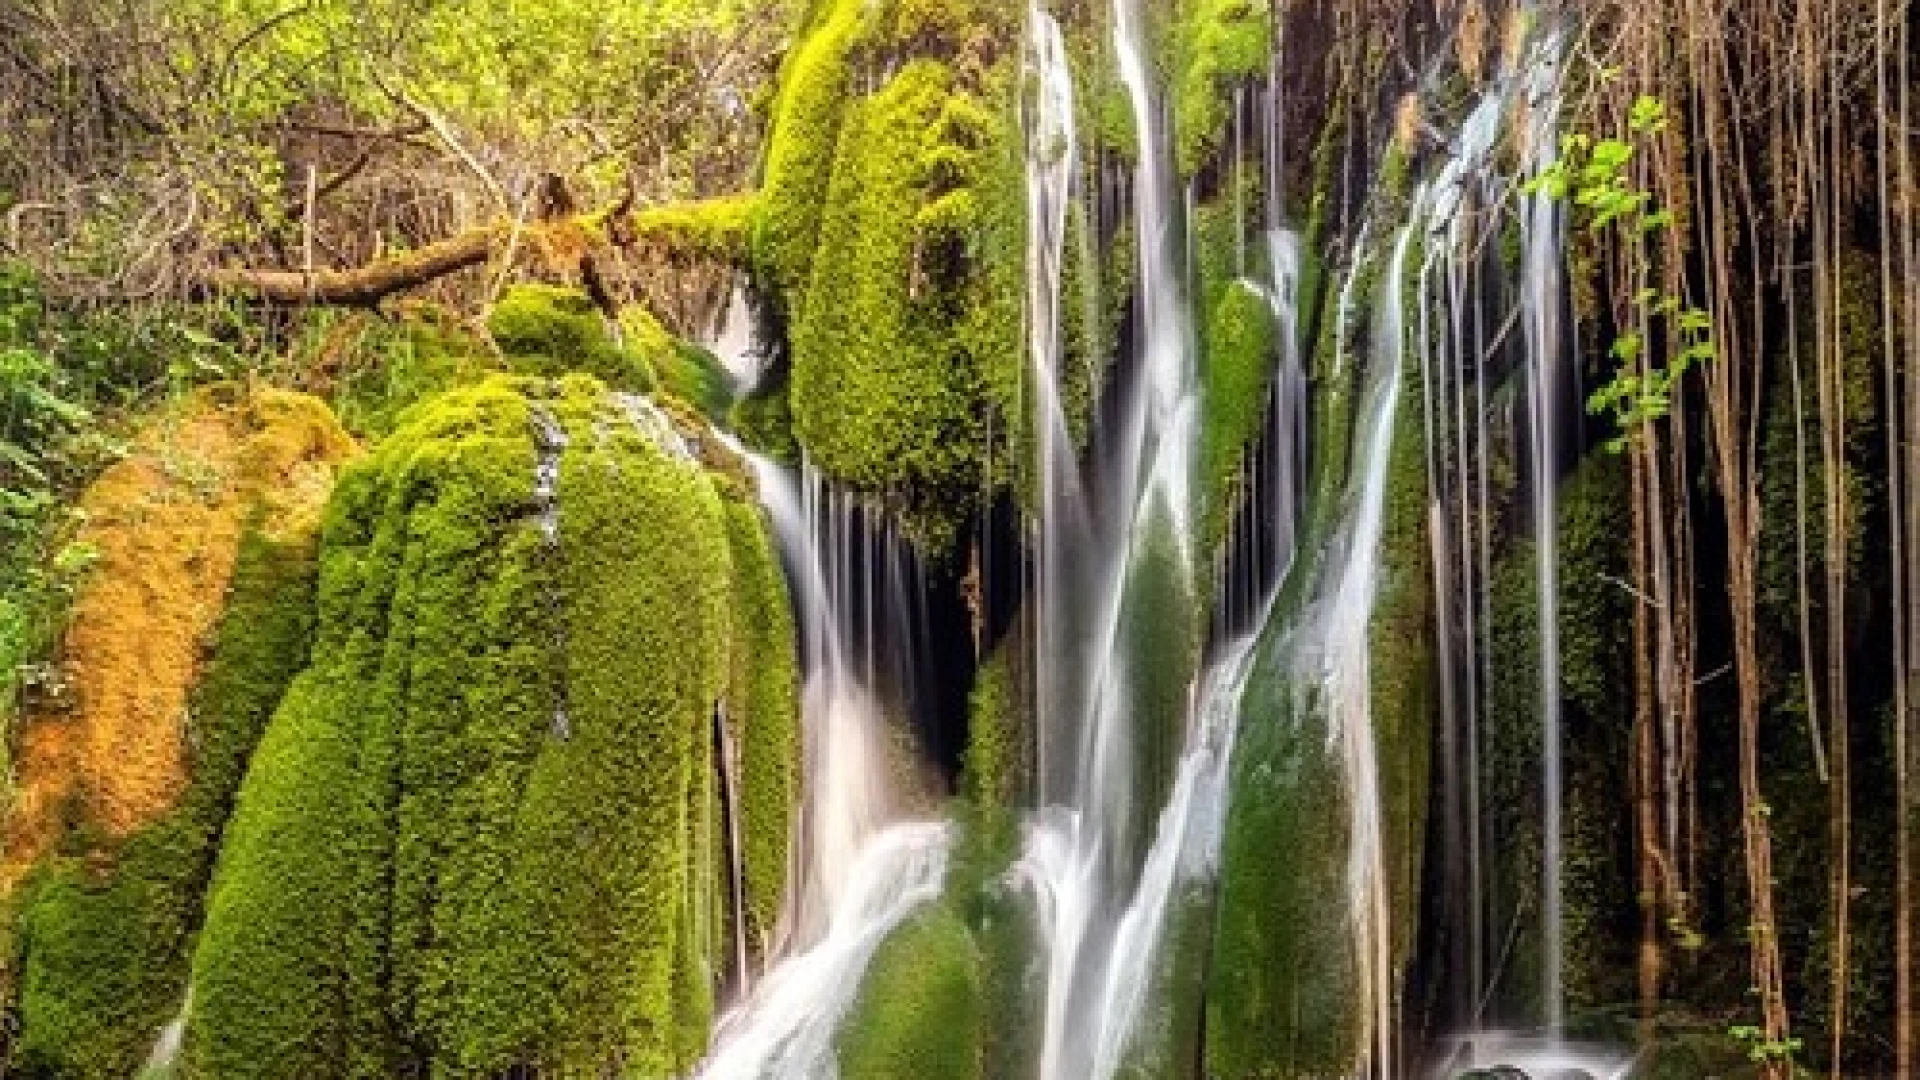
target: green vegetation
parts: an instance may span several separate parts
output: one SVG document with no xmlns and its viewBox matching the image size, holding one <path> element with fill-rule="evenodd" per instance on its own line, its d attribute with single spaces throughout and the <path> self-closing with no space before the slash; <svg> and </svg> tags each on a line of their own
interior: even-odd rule
<svg viewBox="0 0 1920 1080">
<path fill-rule="evenodd" d="M 724 422 L 733 403 L 729 377 L 716 358 L 705 348 L 673 337 L 650 312 L 637 306 L 621 311 L 620 322 L 625 352 L 638 357 L 645 365 L 647 384 L 694 407 L 709 421 L 717 424 Z"/>
<path fill-rule="evenodd" d="M 767 583 L 766 564 L 705 473 L 673 458 L 633 427 L 596 381 L 571 376 L 558 382 L 496 379 L 423 406 L 341 482 L 322 536 L 318 644 L 262 739 L 230 827 L 196 959 L 189 1067 L 219 1076 L 391 1075 L 419 1067 L 443 1075 L 491 1075 L 520 1063 L 567 1075 L 617 1056 L 645 1075 L 677 1071 L 702 1051 L 712 943 L 686 938 L 703 890 L 688 852 L 703 842 L 688 811 L 712 776 L 711 719 L 736 679 L 727 666 L 736 640 L 782 649 L 784 597 Z M 762 684 L 740 686 L 736 722 L 763 741 L 750 769 L 775 798 L 795 725 L 790 686 L 777 662 Z M 559 459 L 557 539 L 547 545 L 533 494 L 535 411 L 550 415 L 570 437 Z M 785 816 L 751 819 L 761 865 L 785 838 Z M 735 551 L 760 564 L 733 584 Z"/>
<path fill-rule="evenodd" d="M 575 370 L 593 375 L 617 390 L 644 391 L 654 387 L 654 374 L 644 352 L 664 342 L 644 337 L 637 344 L 639 352 L 621 349 L 608 329 L 606 319 L 586 293 L 576 289 L 532 283 L 515 285 L 504 292 L 488 315 L 488 330 L 517 373 L 553 377 Z M 656 321 L 646 325 L 664 339 Z"/>
<path fill-rule="evenodd" d="M 756 199 L 750 195 L 734 195 L 687 203 L 678 203 L 639 210 L 632 215 L 631 227 L 639 242 L 656 245 L 680 261 L 703 259 L 734 265 L 742 265 L 748 260 L 748 246 L 757 207 Z"/>
<path fill-rule="evenodd" d="M 116 1079 L 134 1074 L 162 1025 L 178 1010 L 187 981 L 188 957 L 222 829 L 252 752 L 287 683 L 305 662 L 312 629 L 314 557 L 312 536 L 279 542 L 253 530 L 245 537 L 211 658 L 193 694 L 191 713 L 192 781 L 173 813 L 124 840 L 98 849 L 81 835 L 23 886 L 17 935 L 22 1033 L 14 1062 L 31 1075 Z"/>
<path fill-rule="evenodd" d="M 1212 308 L 1205 335 L 1206 345 L 1202 387 L 1204 404 L 1200 460 L 1203 501 L 1202 551 L 1213 551 L 1224 536 L 1240 490 L 1241 472 L 1266 416 L 1269 380 L 1277 360 L 1279 343 L 1270 298 L 1242 279 L 1228 284 Z"/>
<path fill-rule="evenodd" d="M 726 715 L 740 749 L 742 834 L 748 942 L 763 956 L 775 931 L 788 880 L 790 818 L 800 798 L 799 672 L 794 646 L 795 632 L 786 583 L 763 516 L 757 506 L 730 499 L 725 506 L 733 579 L 733 634 L 729 646 L 729 684 Z"/>
<path fill-rule="evenodd" d="M 1675 219 L 1672 209 L 1654 209 L 1653 193 L 1635 186 L 1628 174 L 1636 152 L 1635 142 L 1576 133 L 1562 137 L 1562 154 L 1527 184 L 1527 190 L 1574 202 L 1586 229 L 1597 236 L 1617 229 L 1636 256 L 1637 272 L 1629 320 L 1608 351 L 1620 368 L 1590 395 L 1587 408 L 1595 415 L 1612 415 L 1620 433 L 1609 445 L 1617 451 L 1646 426 L 1668 415 L 1679 384 L 1691 367 L 1715 357 L 1712 319 L 1703 309 L 1685 305 L 1681 297 L 1651 284 L 1658 276 L 1645 249 L 1649 240 L 1673 230 Z M 1635 101 L 1629 120 L 1631 138 L 1651 145 L 1672 123 L 1664 101 L 1644 94 Z M 1662 322 L 1672 342 L 1665 364 L 1647 361 L 1648 336 L 1655 321 Z M 1676 251 L 1669 260 L 1683 257 Z"/>
<path fill-rule="evenodd" d="M 504 370 L 506 366 L 481 337 L 453 323 L 449 315 L 436 314 L 376 321 L 349 346 L 352 354 L 332 387 L 332 399 L 343 425 L 359 436 L 378 438 L 393 432 L 406 409 L 437 394 Z"/>
<path fill-rule="evenodd" d="M 841 1076 L 848 1080 L 893 1080 L 909 1076 L 929 1080 L 985 1080 L 981 1061 L 984 1052 L 981 960 L 965 923 L 945 905 L 937 904 L 909 917 L 878 949 L 870 965 L 858 999 L 837 1040 Z"/>
<path fill-rule="evenodd" d="M 1219 151 L 1230 121 L 1234 89 L 1267 72 L 1274 34 L 1272 9 L 1268 0 L 1186 0 L 1193 10 L 1178 16 L 1173 28 L 1172 53 L 1175 76 L 1172 83 L 1174 155 L 1178 171 L 1184 176 L 1194 175 Z"/>
<path fill-rule="evenodd" d="M 944 551 L 983 483 L 987 381 L 996 370 L 1018 387 L 1020 352 L 1017 289 L 996 288 L 993 263 L 1010 258 L 1017 269 L 1018 249 L 982 250 L 995 237 L 992 194 L 989 184 L 994 155 L 1007 153 L 1002 123 L 954 85 L 954 75 L 934 60 L 915 60 L 873 96 L 850 105 L 827 195 L 810 280 L 793 322 L 792 409 L 796 434 L 820 468 L 856 488 L 882 493 L 903 503 L 917 532 L 932 551 Z"/>
<path fill-rule="evenodd" d="M 983 72 L 946 56 L 983 31 L 979 20 L 947 5 L 872 6 L 853 0 L 822 4 L 783 73 L 752 247 L 762 283 L 777 296 L 791 342 L 790 407 L 794 434 L 823 472 L 853 488 L 879 495 L 902 511 L 910 530 L 928 551 L 944 555 L 961 523 L 1007 475 L 989 466 L 991 441 L 1025 424 L 1020 401 L 1023 232 L 1019 213 L 1019 136 L 1012 115 L 1013 64 L 1005 62 Z M 868 95 L 853 93 L 852 78 L 867 50 L 888 51 L 900 66 Z M 987 22 L 994 33 L 1012 33 L 1012 25 Z"/>
</svg>

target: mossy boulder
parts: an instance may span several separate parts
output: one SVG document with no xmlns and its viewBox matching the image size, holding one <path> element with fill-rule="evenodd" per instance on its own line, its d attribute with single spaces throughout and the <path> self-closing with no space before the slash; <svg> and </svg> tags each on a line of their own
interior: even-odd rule
<svg viewBox="0 0 1920 1080">
<path fill-rule="evenodd" d="M 324 405 L 311 398 L 264 389 L 242 392 L 228 389 L 205 395 L 143 436 L 137 453 L 108 474 L 84 500 L 98 511 L 87 532 L 101 556 L 76 617 L 99 625 L 68 640 L 68 662 L 80 665 L 78 713 L 38 717 L 30 731 L 23 796 L 10 821 L 10 855 L 22 861 L 53 845 L 11 898 L 17 918 L 12 965 L 21 1025 L 12 1062 L 29 1075 L 116 1079 L 134 1074 L 186 990 L 188 958 L 219 839 L 248 758 L 287 683 L 306 661 L 313 623 L 314 536 L 335 468 L 354 448 Z"/>
<path fill-rule="evenodd" d="M 842 1080 L 894 1080 L 910 1076 L 919 1080 L 984 1080 L 982 979 L 980 957 L 966 923 L 948 905 L 936 904 L 908 918 L 876 951 L 852 1010 L 838 1036 L 837 1049 Z"/>
<path fill-rule="evenodd" d="M 625 351 L 638 357 L 648 372 L 648 382 L 660 393 L 669 394 L 694 407 L 708 422 L 719 423 L 725 421 L 733 402 L 730 376 L 710 351 L 696 344 L 675 338 L 652 313 L 643 308 L 631 307 L 620 312 L 620 325 Z"/>
<path fill-rule="evenodd" d="M 1212 550 L 1224 537 L 1232 510 L 1244 487 L 1242 473 L 1266 415 L 1267 387 L 1278 353 L 1278 329 L 1269 297 L 1244 279 L 1225 285 L 1209 316 L 1204 337 L 1206 348 L 1202 373 L 1203 419 L 1201 438 L 1202 502 L 1202 534 L 1207 550 Z"/>
<path fill-rule="evenodd" d="M 1351 917 L 1345 901 L 1349 843 L 1347 794 L 1343 789 L 1339 749 L 1330 739 L 1319 703 L 1298 690 L 1287 677 L 1284 647 L 1278 639 L 1264 648 L 1281 650 L 1261 659 L 1246 694 L 1231 781 L 1231 808 L 1224 836 L 1213 962 L 1207 981 L 1205 1039 L 1207 1065 L 1215 1075 L 1271 1080 L 1347 1075 L 1355 1061 L 1361 1030 L 1356 1004 L 1362 991 L 1351 936 Z"/>
<path fill-rule="evenodd" d="M 941 53 L 952 46 L 944 18 L 904 24 L 889 39 L 882 6 L 839 0 L 816 11 L 814 27 L 786 66 L 772 134 L 755 244 L 760 275 L 784 314 L 790 346 L 792 432 L 819 469 L 851 488 L 879 496 L 902 512 L 908 529 L 928 550 L 944 553 L 962 523 L 1007 476 L 990 467 L 993 432 L 1020 424 L 1022 233 L 1018 131 L 1013 119 L 1015 72 L 1009 62 L 982 73 L 912 49 Z M 887 73 L 869 94 L 853 93 L 854 72 L 870 54 Z M 1010 20 L 982 20 L 973 30 L 987 36 L 1014 31 Z"/>
<path fill-rule="evenodd" d="M 595 1074 L 614 1062 L 635 1075 L 670 1075 L 699 1058 L 711 1005 L 720 846 L 711 818 L 717 718 L 778 743 L 755 769 L 775 787 L 742 822 L 761 847 L 785 843 L 787 806 L 771 807 L 792 760 L 792 643 L 749 512 L 728 507 L 733 485 L 717 483 L 666 425 L 636 420 L 635 405 L 576 375 L 558 380 L 498 378 L 430 402 L 340 482 L 322 533 L 315 649 L 269 724 L 238 796 L 196 954 L 186 1060 L 193 1073 L 219 1076 L 494 1075 L 522 1066 L 557 1075 Z M 773 671 L 762 687 L 735 667 L 750 652 Z M 775 890 L 763 849 L 756 891 Z M 761 564 L 736 573 L 736 551 Z"/>
<path fill-rule="evenodd" d="M 1222 147 L 1231 119 L 1234 89 L 1266 73 L 1273 48 L 1273 14 L 1269 0 L 1192 0 L 1187 11 L 1176 17 L 1172 34 L 1172 107 L 1175 162 L 1182 176 L 1192 176 Z"/>
<path fill-rule="evenodd" d="M 538 283 L 522 283 L 506 289 L 488 314 L 487 329 L 515 373 L 553 377 L 576 371 L 593 375 L 618 390 L 647 391 L 655 385 L 655 375 L 642 351 L 622 348 L 616 341 L 604 314 L 585 292 L 574 288 Z"/>
</svg>

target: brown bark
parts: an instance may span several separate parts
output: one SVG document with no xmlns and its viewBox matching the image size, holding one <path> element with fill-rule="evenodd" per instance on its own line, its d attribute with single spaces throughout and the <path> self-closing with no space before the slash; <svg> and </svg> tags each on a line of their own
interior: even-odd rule
<svg viewBox="0 0 1920 1080">
<path fill-rule="evenodd" d="M 487 225 L 420 249 L 347 270 L 318 270 L 311 273 L 294 270 L 231 268 L 209 271 L 203 283 L 213 290 L 246 292 L 276 304 L 374 307 L 389 295 L 423 285 L 446 275 L 487 262 L 505 244 L 509 231 L 504 225 Z"/>
</svg>

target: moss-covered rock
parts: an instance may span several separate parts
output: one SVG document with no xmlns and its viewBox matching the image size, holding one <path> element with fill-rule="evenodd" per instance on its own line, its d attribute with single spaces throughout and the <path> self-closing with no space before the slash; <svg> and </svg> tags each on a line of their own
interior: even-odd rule
<svg viewBox="0 0 1920 1080">
<path fill-rule="evenodd" d="M 799 798 L 799 670 L 794 646 L 795 630 L 780 561 L 759 508 L 732 500 L 726 508 L 733 579 L 733 633 L 729 646 L 728 717 L 740 755 L 740 812 L 747 938 L 753 955 L 764 956 L 771 945 L 787 884 L 791 818 Z"/>
<path fill-rule="evenodd" d="M 788 379 L 782 376 L 741 398 L 733 405 L 729 415 L 729 425 L 745 445 L 782 463 L 795 466 L 800 460 L 800 447 L 794 435 Z"/>
<path fill-rule="evenodd" d="M 1206 1003 L 1206 1062 L 1214 1075 L 1264 1079 L 1347 1076 L 1353 1065 L 1361 1028 L 1355 1005 L 1362 991 L 1354 962 L 1350 917 L 1344 902 L 1348 843 L 1347 802 L 1338 755 L 1311 700 L 1298 696 L 1276 664 L 1263 662 L 1249 684 L 1233 771 L 1231 811 L 1223 843 L 1218 918 Z"/>
<path fill-rule="evenodd" d="M 870 30 L 874 5 L 862 0 L 815 0 L 803 25 L 804 35 L 783 66 L 765 160 L 760 203 L 751 226 L 750 247 L 758 275 L 792 312 L 804 306 L 804 294 L 809 284 L 841 128 L 849 102 L 854 95 L 851 53 Z"/>
<path fill-rule="evenodd" d="M 193 1072 L 220 1076 L 493 1075 L 521 1064 L 561 1076 L 595 1072 L 616 1061 L 638 1075 L 664 1075 L 691 1064 L 710 1000 L 714 944 L 688 928 L 712 896 L 691 854 L 713 844 L 696 819 L 713 773 L 713 719 L 732 683 L 730 651 L 766 645 L 775 670 L 792 659 L 778 616 L 757 609 L 776 600 L 763 571 L 735 591 L 736 532 L 720 490 L 671 434 L 640 423 L 594 380 L 498 380 L 435 400 L 341 481 L 322 536 L 317 646 L 268 728 L 239 797 L 196 955 L 187 1054 Z M 743 684 L 734 723 L 778 741 L 794 729 L 790 697 Z M 551 496 L 535 480 L 541 461 L 550 461 Z"/>
<path fill-rule="evenodd" d="M 148 433 L 139 451 L 88 495 L 99 514 L 91 529 L 102 560 L 78 616 L 101 624 L 67 643 L 71 663 L 88 665 L 80 687 L 93 679 L 112 680 L 113 694 L 85 693 L 79 714 L 41 719 L 55 727 L 33 733 L 24 791 L 39 799 L 61 782 L 77 786 L 49 811 L 53 849 L 12 898 L 18 914 L 13 962 L 21 1024 L 14 1063 L 31 1074 L 82 1078 L 131 1076 L 162 1026 L 179 1007 L 216 847 L 248 757 L 287 683 L 306 660 L 312 625 L 315 529 L 336 465 L 353 447 L 325 407 L 314 399 L 261 389 L 222 405 L 219 394 L 204 397 L 165 434 Z M 16 859 L 35 854 L 36 803 L 29 799 L 13 809 L 10 852 Z M 177 793 L 159 803 L 140 777 L 170 778 L 178 771 Z M 49 734 L 68 741 L 69 756 L 48 759 Z M 95 802 L 92 796 L 119 791 L 120 802 Z"/>
<path fill-rule="evenodd" d="M 962 523 L 1011 475 L 1008 460 L 994 450 L 1021 425 L 1023 243 L 1019 132 L 1013 116 L 1018 67 L 1004 46 L 1018 30 L 1016 18 L 998 5 L 880 4 L 838 0 L 814 6 L 805 37 L 783 69 L 753 242 L 755 269 L 788 329 L 792 431 L 809 457 L 828 477 L 891 504 L 923 547 L 944 556 Z"/>
<path fill-rule="evenodd" d="M 845 1080 L 893 1080 L 910 1077 L 932 1080 L 983 1080 L 983 1014 L 980 958 L 966 924 L 947 905 L 937 904 L 908 918 L 876 951 L 855 1004 L 837 1039 L 840 1074 Z"/>
<path fill-rule="evenodd" d="M 1265 416 L 1268 397 L 1266 389 L 1278 352 L 1278 329 L 1269 297 L 1243 280 L 1228 284 L 1211 310 L 1204 337 L 1206 347 L 1202 372 L 1203 416 L 1201 456 L 1203 513 L 1201 534 L 1209 551 L 1221 542 L 1240 487 L 1240 475 Z"/>
<path fill-rule="evenodd" d="M 647 384 L 660 393 L 669 394 L 692 406 L 711 423 L 724 422 L 733 403 L 730 377 L 713 354 L 699 345 L 675 338 L 652 313 L 643 308 L 631 307 L 620 312 L 624 351 L 637 355 L 648 373 Z"/>
<path fill-rule="evenodd" d="M 915 60 L 871 96 L 850 105 L 833 169 L 808 286 L 793 311 L 791 399 L 795 433 L 821 470 L 857 489 L 883 494 L 909 512 L 909 525 L 933 550 L 943 550 L 989 480 L 985 465 L 994 387 L 1009 401 L 1016 395 L 1020 373 L 1018 238 L 1004 221 L 1018 193 L 995 190 L 994 182 L 1013 146 L 1006 123 L 958 85 L 951 70 L 932 60 Z"/>
<path fill-rule="evenodd" d="M 1203 167 L 1224 141 L 1231 116 L 1234 89 L 1267 72 L 1273 41 L 1273 14 L 1268 0 L 1191 0 L 1190 9 L 1177 17 L 1172 36 L 1174 75 L 1172 84 L 1175 161 L 1182 175 L 1190 176 Z"/>
<path fill-rule="evenodd" d="M 489 313 L 486 327 L 515 373 L 554 377 L 574 371 L 593 375 L 617 389 L 640 392 L 654 387 L 656 381 L 644 350 L 623 349 L 616 342 L 600 309 L 586 293 L 574 288 L 537 283 L 521 283 L 504 291 Z"/>
</svg>

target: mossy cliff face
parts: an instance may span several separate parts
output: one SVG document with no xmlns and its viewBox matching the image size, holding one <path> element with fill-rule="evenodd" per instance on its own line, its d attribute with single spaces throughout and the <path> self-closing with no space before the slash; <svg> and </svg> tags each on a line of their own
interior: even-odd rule
<svg viewBox="0 0 1920 1080">
<path fill-rule="evenodd" d="M 667 426 L 643 422 L 591 379 L 498 380 L 434 400 L 344 478 L 328 513 L 321 544 L 317 643 L 261 740 L 229 828 L 196 957 L 186 1062 L 196 1076 L 487 1076 L 523 1064 L 549 1075 L 668 1075 L 702 1052 L 717 944 L 710 929 L 718 902 L 710 819 L 717 708 L 744 734 L 753 911 L 778 892 L 786 822 L 764 820 L 792 774 L 792 644 L 759 529 L 681 449 Z M 773 673 L 749 678 L 733 662 L 752 649 Z M 553 473 L 550 501 L 535 486 L 543 459 Z M 735 573 L 735 551 L 760 564 Z"/>
<path fill-rule="evenodd" d="M 1204 1031 L 1207 1068 L 1218 1075 L 1276 1080 L 1348 1076 L 1366 1051 L 1365 994 L 1355 943 L 1349 884 L 1354 808 L 1324 665 L 1322 638 L 1342 563 L 1324 556 L 1344 544 L 1342 521 L 1361 512 L 1368 414 L 1353 407 L 1355 384 L 1365 381 L 1370 394 L 1384 391 L 1376 368 L 1359 377 L 1355 369 L 1399 358 L 1403 366 L 1385 464 L 1376 586 L 1365 632 L 1366 715 L 1374 758 L 1390 970 L 1384 978 L 1397 1003 L 1416 942 L 1432 744 L 1432 642 L 1422 395 L 1417 349 L 1353 351 L 1365 321 L 1354 317 L 1345 329 L 1328 317 L 1315 377 L 1324 392 L 1317 402 L 1318 436 L 1301 555 L 1284 584 L 1244 698 L 1232 772 Z M 1355 278 L 1356 312 L 1372 311 L 1378 278 Z M 1416 303 L 1412 294 L 1384 302 Z"/>
<path fill-rule="evenodd" d="M 784 71 L 753 245 L 762 282 L 776 290 L 789 332 L 792 430 L 816 466 L 850 488 L 880 495 L 900 511 L 911 532 L 931 551 L 943 552 L 986 494 L 1007 481 L 1005 466 L 993 467 L 991 449 L 1019 419 L 1022 235 L 1018 132 L 1012 123 L 1016 64 L 1006 53 L 1019 24 L 998 10 L 837 0 L 823 5 Z"/>
<path fill-rule="evenodd" d="M 23 801 L 14 809 L 14 859 L 33 857 L 37 820 L 52 849 L 15 893 L 16 938 L 11 966 L 21 1025 L 13 1063 L 28 1075 L 115 1079 L 134 1074 L 158 1030 L 178 1008 L 187 980 L 188 955 L 219 838 L 247 760 L 288 680 L 305 663 L 312 625 L 314 532 L 336 465 L 353 447 L 322 404 L 310 398 L 264 390 L 208 395 L 142 438 L 140 451 L 105 476 L 89 499 L 100 511 L 86 530 L 101 557 L 76 618 L 112 620 L 68 640 L 67 661 L 80 667 L 78 713 L 37 718 L 28 744 L 43 752 L 59 740 L 68 757 L 24 759 L 26 790 L 42 794 L 63 783 L 56 820 L 35 819 L 35 802 Z M 99 795 L 128 791 L 128 776 L 162 775 L 172 789 L 127 825 Z M 86 751 L 112 731 L 116 753 Z M 101 698 L 90 688 L 108 686 L 116 692 Z"/>
</svg>

